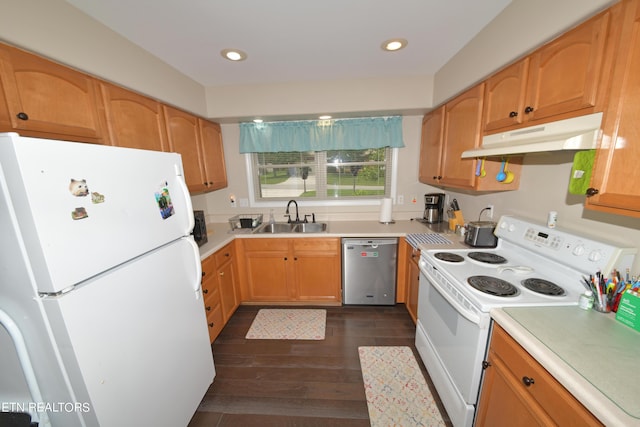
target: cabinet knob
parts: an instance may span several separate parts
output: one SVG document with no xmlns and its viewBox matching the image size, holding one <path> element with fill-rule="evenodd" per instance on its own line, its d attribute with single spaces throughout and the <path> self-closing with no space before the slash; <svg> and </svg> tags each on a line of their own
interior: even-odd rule
<svg viewBox="0 0 640 427">
<path fill-rule="evenodd" d="M 433 176 L 433 177 L 434 180 L 438 180 L 442 179 L 442 176 Z"/>
<path fill-rule="evenodd" d="M 26 113 L 22 112 L 19 112 L 16 116 L 19 120 L 23 120 L 25 121 L 29 119 L 29 117 Z"/>
<path fill-rule="evenodd" d="M 207 306 L 205 307 L 206 311 L 211 311 L 211 307 L 209 306 Z"/>
<path fill-rule="evenodd" d="M 208 293 L 208 289 L 203 289 L 202 293 L 203 291 L 203 294 L 207 294 Z"/>
<path fill-rule="evenodd" d="M 284 260 L 286 261 L 289 259 L 286 257 L 284 257 Z"/>
<path fill-rule="evenodd" d="M 220 272 L 219 275 L 220 276 L 224 276 L 224 272 Z"/>
<path fill-rule="evenodd" d="M 214 323 L 212 322 L 210 323 L 208 323 L 208 325 L 209 327 L 213 327 L 214 325 Z"/>
<path fill-rule="evenodd" d="M 525 376 L 522 378 L 522 382 L 528 387 L 534 384 L 535 383 L 534 379 L 526 376 Z"/>
<path fill-rule="evenodd" d="M 483 360 L 482 365 L 483 370 L 485 370 L 489 367 L 491 366 L 490 362 L 486 361 L 484 361 Z"/>
<path fill-rule="evenodd" d="M 225 257 L 229 257 L 230 255 L 230 253 L 225 253 L 224 255 Z"/>
<path fill-rule="evenodd" d="M 534 108 L 530 106 L 527 106 L 524 110 L 525 113 L 528 114 L 534 111 Z"/>
<path fill-rule="evenodd" d="M 511 111 L 509 114 L 509 117 L 512 118 L 519 116 L 517 115 L 519 114 L 515 111 Z"/>
<path fill-rule="evenodd" d="M 599 193 L 599 190 L 595 188 L 588 188 L 585 193 L 587 197 L 590 197 L 595 195 Z"/>
</svg>

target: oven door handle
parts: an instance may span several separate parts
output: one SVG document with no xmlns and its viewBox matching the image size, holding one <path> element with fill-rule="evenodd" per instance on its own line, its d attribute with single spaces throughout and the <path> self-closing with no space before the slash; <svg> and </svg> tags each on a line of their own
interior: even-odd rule
<svg viewBox="0 0 640 427">
<path fill-rule="evenodd" d="M 439 283 L 431 278 L 428 274 L 423 271 L 423 273 L 431 285 L 437 292 L 462 316 L 474 324 L 479 325 L 481 324 L 481 319 L 479 315 L 470 311 L 456 300 L 456 299 L 447 292 L 441 288 Z"/>
</svg>

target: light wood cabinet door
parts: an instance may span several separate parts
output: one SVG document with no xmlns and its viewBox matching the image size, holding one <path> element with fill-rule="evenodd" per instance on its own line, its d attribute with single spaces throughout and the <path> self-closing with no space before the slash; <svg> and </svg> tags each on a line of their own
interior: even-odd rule
<svg viewBox="0 0 640 427">
<path fill-rule="evenodd" d="M 443 146 L 444 112 L 445 107 L 441 106 L 425 115 L 422 122 L 422 129 L 419 164 L 419 181 L 426 184 L 433 185 L 437 185 L 442 178 L 441 165 Z"/>
<path fill-rule="evenodd" d="M 15 48 L 0 44 L 0 76 L 12 129 L 1 129 L 5 131 L 14 131 L 26 136 L 52 138 L 95 143 L 102 143 L 104 118 L 100 105 L 96 80 L 90 76 Z"/>
<path fill-rule="evenodd" d="M 0 77 L 0 132 L 5 132 L 13 130 L 12 124 L 7 103 L 3 86 L 2 81 L 1 74 Z"/>
<path fill-rule="evenodd" d="M 441 164 L 441 178 L 439 183 L 457 188 L 473 188 L 475 184 L 475 169 L 476 159 L 462 159 L 461 156 L 463 152 L 480 146 L 481 138 L 481 118 L 483 103 L 483 96 L 484 84 L 480 84 L 467 91 L 446 103 L 444 115 L 444 141 Z"/>
<path fill-rule="evenodd" d="M 169 143 L 170 151 L 181 154 L 186 182 L 189 189 L 192 193 L 202 192 L 206 190 L 205 180 L 200 151 L 199 147 L 200 143 L 200 135 L 198 118 L 190 114 L 166 105 L 163 106 Z"/>
<path fill-rule="evenodd" d="M 162 105 L 158 101 L 101 81 L 100 88 L 102 97 L 105 108 L 107 120 L 107 127 L 110 143 L 115 146 L 158 151 L 168 151 L 169 147 Z"/>
<path fill-rule="evenodd" d="M 532 425 L 589 426 L 603 426 L 600 422 L 512 338 L 499 326 L 499 325 L 494 324 L 489 351 L 489 364 L 485 371 L 478 409 L 476 426 L 528 426 Z"/>
<path fill-rule="evenodd" d="M 216 275 L 215 257 L 211 256 L 202 261 L 202 290 L 204 302 L 204 308 L 207 321 L 207 325 L 211 343 L 218 336 L 224 325 L 224 318 L 223 320 L 218 281 Z"/>
<path fill-rule="evenodd" d="M 485 89 L 484 111 L 483 115 L 484 119 L 484 132 L 511 126 L 522 123 L 525 117 L 524 113 L 525 99 L 529 66 L 529 57 L 511 65 L 492 76 L 487 79 Z"/>
<path fill-rule="evenodd" d="M 199 123 L 201 135 L 200 139 L 201 143 L 203 166 L 205 177 L 205 184 L 207 191 L 212 191 L 227 187 L 227 178 L 224 154 L 222 135 L 221 129 L 219 124 L 200 119 Z"/>
<path fill-rule="evenodd" d="M 291 256 L 287 239 L 278 239 L 266 238 L 264 239 L 243 239 L 244 257 L 243 264 L 244 270 L 246 298 L 250 301 L 288 301 L 293 299 L 294 293 L 288 286 L 289 266 Z"/>
<path fill-rule="evenodd" d="M 341 302 L 341 273 L 340 240 L 336 238 L 325 239 L 321 238 L 305 238 L 303 239 L 292 239 L 293 253 L 293 266 L 295 270 L 294 277 L 295 282 L 293 286 L 296 290 L 296 299 L 301 301 L 330 302 Z"/>
<path fill-rule="evenodd" d="M 580 115 L 594 112 L 599 100 L 598 89 L 606 83 L 601 81 L 605 71 L 605 50 L 609 28 L 611 24 L 611 11 L 606 11 L 578 26 L 537 50 L 531 57 L 529 80 L 524 112 L 528 121 L 537 121 L 566 113 L 577 112 L 573 115 Z"/>
<path fill-rule="evenodd" d="M 216 271 L 219 287 L 222 311 L 225 324 L 238 307 L 240 302 L 235 259 L 234 243 L 232 242 L 213 254 L 216 261 Z"/>
<path fill-rule="evenodd" d="M 420 272 L 418 264 L 420 255 L 420 251 L 412 248 L 410 245 L 407 245 L 408 249 L 408 255 L 407 260 L 408 268 L 406 294 L 406 307 L 415 325 L 417 321 L 417 310 L 418 304 L 419 284 Z"/>
<path fill-rule="evenodd" d="M 623 1 L 625 19 L 622 26 L 620 50 L 615 64 L 609 105 L 603 118 L 603 135 L 600 146 L 597 151 L 590 187 L 587 193 L 586 208 L 640 218 L 640 187 L 638 183 L 638 159 L 640 159 L 640 126 L 637 121 L 640 116 L 640 1 Z"/>
</svg>

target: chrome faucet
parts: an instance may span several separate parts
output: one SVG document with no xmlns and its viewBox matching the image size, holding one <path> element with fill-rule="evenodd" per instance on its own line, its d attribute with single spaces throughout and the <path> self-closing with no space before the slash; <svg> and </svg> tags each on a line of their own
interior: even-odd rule
<svg viewBox="0 0 640 427">
<path fill-rule="evenodd" d="M 299 216 L 298 205 L 296 201 L 292 199 L 288 203 L 286 209 L 285 216 L 288 216 L 288 223 L 292 222 L 289 212 L 290 205 L 293 203 L 295 205 L 296 215 L 294 223 L 299 223 L 300 221 Z"/>
</svg>

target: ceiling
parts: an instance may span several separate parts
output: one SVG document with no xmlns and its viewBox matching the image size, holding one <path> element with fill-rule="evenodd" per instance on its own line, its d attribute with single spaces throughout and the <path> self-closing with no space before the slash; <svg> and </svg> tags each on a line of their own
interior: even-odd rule
<svg viewBox="0 0 640 427">
<path fill-rule="evenodd" d="M 509 4 L 511 0 L 326 0 L 226 0 L 66 0 L 71 4 L 204 86 L 220 86 L 344 80 L 366 78 L 388 78 L 433 75 L 485 26 Z M 409 45 L 400 51 L 386 52 L 381 49 L 382 42 L 392 38 L 405 38 Z M 249 54 L 245 61 L 231 62 L 221 57 L 220 52 L 227 48 L 239 49 Z"/>
</svg>

